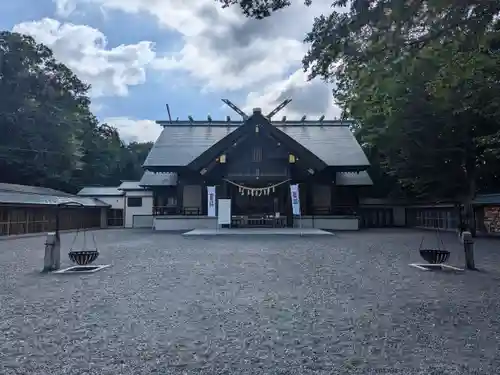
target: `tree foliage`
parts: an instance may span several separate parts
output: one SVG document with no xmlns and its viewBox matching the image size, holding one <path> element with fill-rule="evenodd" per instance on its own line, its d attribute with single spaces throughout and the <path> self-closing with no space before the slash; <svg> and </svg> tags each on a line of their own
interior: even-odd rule
<svg viewBox="0 0 500 375">
<path fill-rule="evenodd" d="M 0 131 L 4 135 L 0 139 L 0 173 L 3 182 L 45 186 L 66 190 L 75 191 L 83 185 L 97 185 L 118 184 L 122 178 L 136 179 L 140 177 L 140 167 L 151 144 L 124 144 L 116 129 L 104 124 L 100 124 L 89 109 L 90 101 L 88 95 L 89 86 L 80 81 L 69 68 L 55 60 L 51 50 L 45 46 L 35 42 L 31 37 L 9 32 L 0 32 Z"/>
<path fill-rule="evenodd" d="M 431 199 L 458 199 L 468 202 L 477 191 L 500 191 L 500 167 L 498 162 L 500 133 L 500 2 L 487 0 L 448 1 L 444 0 L 338 0 L 332 2 L 333 12 L 315 18 L 312 30 L 304 37 L 310 48 L 303 60 L 304 69 L 310 73 L 310 78 L 318 77 L 336 84 L 334 95 L 339 105 L 345 109 L 345 115 L 358 120 L 357 137 L 368 151 L 370 159 L 379 165 L 371 167 L 387 182 L 398 181 L 398 186 L 391 187 L 393 192 L 403 191 L 407 196 Z M 273 11 L 289 6 L 290 2 L 270 0 L 221 0 L 226 5 L 239 5 L 247 16 L 261 18 L 271 15 Z"/>
</svg>

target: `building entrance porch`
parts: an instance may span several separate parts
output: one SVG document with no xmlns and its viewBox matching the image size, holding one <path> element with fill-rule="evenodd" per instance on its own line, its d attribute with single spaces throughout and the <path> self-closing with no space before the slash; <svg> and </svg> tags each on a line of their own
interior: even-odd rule
<svg viewBox="0 0 500 375">
<path fill-rule="evenodd" d="M 231 224 L 221 226 L 226 229 L 267 228 L 267 229 L 310 228 L 332 230 L 359 230 L 359 219 L 353 210 L 356 206 L 346 190 L 337 186 L 317 183 L 315 180 L 299 183 L 300 202 L 302 216 L 293 216 L 290 192 L 291 180 L 271 181 L 260 181 L 254 177 L 253 181 L 240 181 L 236 182 L 221 178 L 196 185 L 192 183 L 178 185 L 169 192 L 157 190 L 154 194 L 158 196 L 156 201 L 168 201 L 166 194 L 177 197 L 175 211 L 160 211 L 157 207 L 153 208 L 153 227 L 158 230 L 220 229 L 217 209 L 214 217 L 208 215 L 208 199 L 207 186 L 215 186 L 215 200 L 222 199 L 231 199 Z M 338 207 L 332 203 L 341 200 L 345 204 Z M 194 214 L 190 211 L 193 206 L 197 207 Z M 159 195 L 165 195 L 160 199 Z"/>
<path fill-rule="evenodd" d="M 289 226 L 293 226 L 293 219 L 291 216 L 291 208 L 288 207 L 289 203 L 289 183 L 283 183 L 276 186 L 270 187 L 266 185 L 249 187 L 242 185 L 227 183 L 226 188 L 228 198 L 231 199 L 231 215 L 232 213 L 231 227 L 236 228 L 284 228 Z"/>
</svg>

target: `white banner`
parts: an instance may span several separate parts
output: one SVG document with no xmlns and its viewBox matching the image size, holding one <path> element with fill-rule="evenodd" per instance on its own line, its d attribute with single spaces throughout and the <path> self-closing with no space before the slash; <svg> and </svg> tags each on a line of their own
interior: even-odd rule
<svg viewBox="0 0 500 375">
<path fill-rule="evenodd" d="M 231 199 L 218 199 L 218 224 L 221 225 L 230 225 L 231 223 Z"/>
<path fill-rule="evenodd" d="M 207 211 L 207 215 L 210 217 L 216 217 L 216 187 L 214 186 L 208 186 L 207 189 L 208 198 L 207 201 L 208 208 Z"/>
<path fill-rule="evenodd" d="M 300 206 L 299 187 L 298 183 L 293 185 L 290 185 L 291 195 L 291 199 L 293 215 L 297 215 L 297 216 L 301 215 Z"/>
</svg>

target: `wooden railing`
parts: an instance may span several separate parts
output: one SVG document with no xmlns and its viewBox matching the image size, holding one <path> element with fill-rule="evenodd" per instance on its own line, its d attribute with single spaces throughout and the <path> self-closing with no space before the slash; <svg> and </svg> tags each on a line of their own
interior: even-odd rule
<svg viewBox="0 0 500 375">
<path fill-rule="evenodd" d="M 246 216 L 232 216 L 231 223 L 232 227 L 240 228 L 249 227 L 262 227 L 281 228 L 286 227 L 287 221 L 287 217 L 284 216 L 276 217 L 273 215 L 250 215 Z"/>
<path fill-rule="evenodd" d="M 198 207 L 186 207 L 166 206 L 154 206 L 153 209 L 153 216 L 174 215 L 192 216 L 193 215 L 202 215 L 202 210 Z"/>
<path fill-rule="evenodd" d="M 357 211 L 356 207 L 350 206 L 335 206 L 331 207 L 313 207 L 309 209 L 304 210 L 303 215 L 315 215 L 319 216 L 338 215 L 356 215 Z M 153 209 L 153 216 L 168 215 L 179 215 L 186 216 L 199 215 L 203 215 L 202 209 L 198 207 L 186 207 L 164 206 L 154 206 Z M 250 212 L 247 216 L 253 216 Z"/>
</svg>

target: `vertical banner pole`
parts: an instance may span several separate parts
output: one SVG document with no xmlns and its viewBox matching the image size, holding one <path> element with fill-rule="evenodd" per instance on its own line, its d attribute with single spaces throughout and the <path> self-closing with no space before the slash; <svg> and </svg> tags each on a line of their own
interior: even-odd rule
<svg viewBox="0 0 500 375">
<path fill-rule="evenodd" d="M 300 235 L 302 235 L 302 217 L 300 207 L 299 185 L 297 184 L 292 184 L 294 185 L 290 185 L 291 198 L 292 206 L 292 212 L 295 218 L 297 216 L 299 217 L 299 221 Z"/>
<path fill-rule="evenodd" d="M 207 208 L 207 216 L 210 217 L 216 217 L 216 187 L 214 186 L 207 186 L 207 193 L 208 197 L 207 202 L 208 207 Z M 216 232 L 218 229 L 218 224 L 216 219 L 215 221 L 215 226 Z"/>
<path fill-rule="evenodd" d="M 303 234 L 302 219 L 302 211 L 300 205 L 300 198 L 299 189 L 299 185 L 297 185 L 297 192 L 299 204 L 299 220 L 300 232 L 300 236 L 304 235 Z"/>
</svg>

